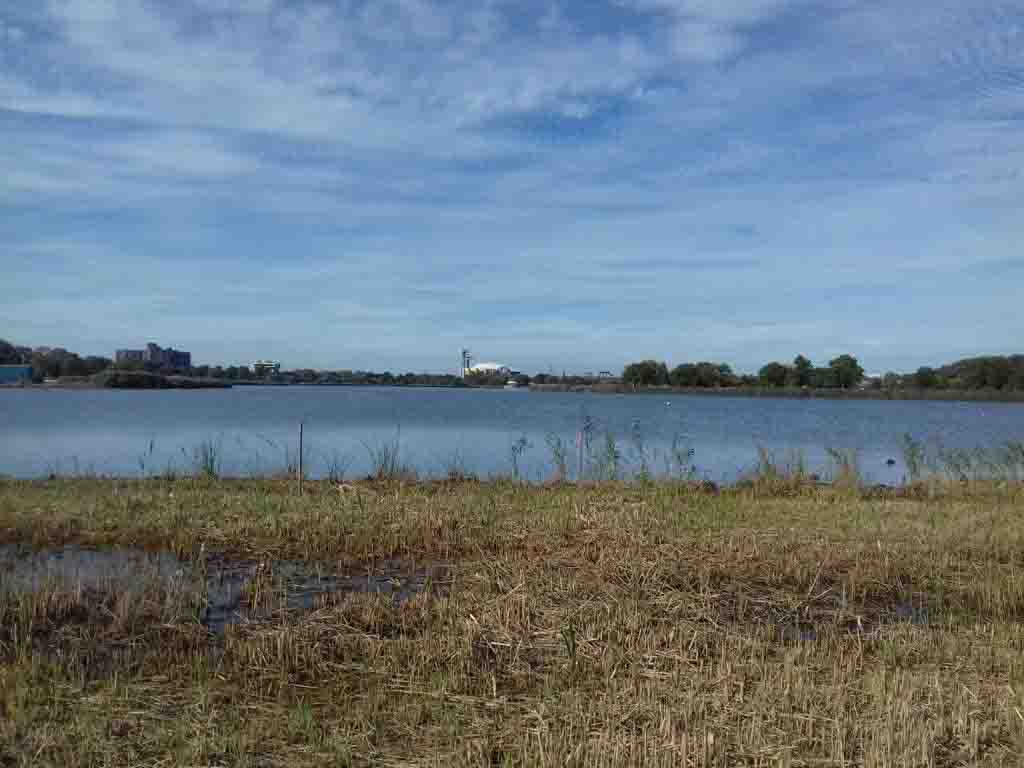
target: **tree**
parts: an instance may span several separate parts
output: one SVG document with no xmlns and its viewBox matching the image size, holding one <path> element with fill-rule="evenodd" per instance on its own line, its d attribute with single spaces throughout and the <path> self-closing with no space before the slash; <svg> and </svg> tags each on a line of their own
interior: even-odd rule
<svg viewBox="0 0 1024 768">
<path fill-rule="evenodd" d="M 838 371 L 834 368 L 829 367 L 825 368 L 813 368 L 809 377 L 809 387 L 824 389 L 835 388 L 839 386 Z"/>
<path fill-rule="evenodd" d="M 656 376 L 656 384 L 660 386 L 668 386 L 670 383 L 670 377 L 666 362 L 660 362 L 657 367 Z"/>
<path fill-rule="evenodd" d="M 767 364 L 761 368 L 758 374 L 759 381 L 763 386 L 778 387 L 784 386 L 790 376 L 790 370 L 784 365 L 777 362 L 773 362 Z"/>
<path fill-rule="evenodd" d="M 926 389 L 935 388 L 938 384 L 938 375 L 934 369 L 926 366 L 921 366 L 913 376 L 914 386 L 921 389 Z"/>
<path fill-rule="evenodd" d="M 681 387 L 693 387 L 710 388 L 724 386 L 734 386 L 739 382 L 739 378 L 734 374 L 730 366 L 724 364 L 704 361 L 695 364 L 691 363 L 684 363 L 673 369 L 670 378 L 673 385 Z"/>
<path fill-rule="evenodd" d="M 624 370 L 623 377 L 624 382 L 630 385 L 643 387 L 669 383 L 669 376 L 666 364 L 651 359 L 627 365 Z"/>
<path fill-rule="evenodd" d="M 61 376 L 74 376 L 78 377 L 87 375 L 88 371 L 84 362 L 76 354 L 65 359 L 61 366 Z"/>
<path fill-rule="evenodd" d="M 0 339 L 0 364 L 19 364 L 23 362 L 21 355 L 15 346 L 5 340 Z"/>
<path fill-rule="evenodd" d="M 698 378 L 697 366 L 690 363 L 677 365 L 670 374 L 670 379 L 673 386 L 680 387 L 692 387 L 697 386 Z"/>
<path fill-rule="evenodd" d="M 724 386 L 734 386 L 737 380 L 730 366 L 724 363 L 700 362 L 696 365 L 697 371 L 697 386 L 708 388 Z"/>
<path fill-rule="evenodd" d="M 995 389 L 1003 389 L 1009 384 L 1012 372 L 1009 362 L 1006 358 L 999 357 L 988 360 L 984 366 L 985 376 L 985 383 L 987 387 Z"/>
<path fill-rule="evenodd" d="M 810 360 L 802 355 L 798 355 L 794 360 L 791 370 L 791 381 L 793 385 L 802 387 L 810 384 L 813 371 L 813 366 Z"/>
<path fill-rule="evenodd" d="M 93 375 L 112 367 L 112 360 L 108 358 L 99 356 L 89 356 L 84 359 L 88 375 Z"/>
<path fill-rule="evenodd" d="M 856 386 L 863 380 L 864 374 L 863 368 L 859 364 L 855 357 L 847 354 L 843 354 L 830 361 L 829 366 L 834 373 L 836 382 L 835 386 L 846 389 Z"/>
</svg>

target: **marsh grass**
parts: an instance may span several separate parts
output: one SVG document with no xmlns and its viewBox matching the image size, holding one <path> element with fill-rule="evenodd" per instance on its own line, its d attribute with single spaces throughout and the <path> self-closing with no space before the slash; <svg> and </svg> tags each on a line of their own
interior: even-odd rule
<svg viewBox="0 0 1024 768">
<path fill-rule="evenodd" d="M 545 442 L 549 451 L 553 468 L 553 473 L 550 479 L 555 482 L 562 482 L 569 480 L 569 470 L 568 466 L 569 458 L 569 446 L 562 436 L 554 432 L 549 432 L 545 437 Z"/>
<path fill-rule="evenodd" d="M 80 595 L 56 583 L 0 599 L 0 765 L 533 765 L 884 766 L 1019 765 L 1024 757 L 1024 491 L 1018 483 L 936 482 L 927 493 L 813 485 L 795 457 L 770 457 L 771 480 L 715 490 L 684 482 L 525 485 L 513 481 L 408 483 L 393 477 L 338 485 L 310 480 L 306 495 L 297 498 L 286 481 L 200 479 L 0 481 L 0 539 L 39 546 L 79 542 L 108 547 L 132 543 L 196 556 L 196 550 L 231 551 L 264 561 L 276 557 L 370 565 L 391 558 L 448 563 L 449 584 L 400 602 L 385 594 L 331 594 L 306 611 L 283 607 L 272 569 L 254 582 L 245 598 L 267 608 L 267 619 L 228 627 L 223 636 L 210 636 L 195 619 L 202 601 L 146 579 L 128 600 L 118 584 Z"/>
<path fill-rule="evenodd" d="M 833 485 L 841 488 L 858 489 L 864 485 L 863 476 L 860 467 L 859 453 L 854 449 L 840 449 L 828 447 L 825 451 L 832 465 L 830 479 Z"/>
<path fill-rule="evenodd" d="M 417 477 L 417 473 L 411 464 L 406 463 L 402 457 L 401 440 L 401 430 L 397 427 L 395 436 L 392 440 L 376 443 L 363 442 L 363 446 L 367 453 L 370 464 L 370 477 L 378 481 L 389 481 L 402 480 L 410 482 L 415 481 Z"/>
<path fill-rule="evenodd" d="M 223 457 L 222 439 L 204 439 L 192 449 L 192 470 L 195 475 L 208 479 L 215 479 L 221 476 Z"/>
<path fill-rule="evenodd" d="M 902 442 L 903 461 L 907 472 L 906 483 L 911 486 L 918 484 L 953 481 L 959 483 L 1024 482 L 1024 441 L 1011 441 L 999 446 L 966 448 L 945 446 L 940 440 L 923 441 L 905 433 Z"/>
<path fill-rule="evenodd" d="M 333 483 L 343 483 L 353 462 L 351 455 L 335 450 L 325 454 L 326 457 L 324 463 L 325 468 L 324 472 L 324 476 L 327 481 Z"/>
<path fill-rule="evenodd" d="M 456 450 L 447 458 L 442 468 L 442 475 L 448 481 L 454 483 L 472 482 L 478 479 L 477 474 L 470 468 L 469 463 L 464 455 L 461 451 Z"/>
<path fill-rule="evenodd" d="M 753 468 L 741 474 L 737 487 L 751 489 L 761 493 L 787 495 L 804 492 L 809 489 L 815 489 L 821 485 L 821 477 L 808 471 L 803 453 L 798 450 L 788 450 L 781 456 L 760 444 L 757 448 L 758 461 Z"/>
<path fill-rule="evenodd" d="M 518 439 L 513 442 L 510 451 L 511 468 L 513 481 L 520 482 L 523 478 L 521 463 L 524 454 L 533 446 L 525 435 L 521 435 Z"/>
</svg>

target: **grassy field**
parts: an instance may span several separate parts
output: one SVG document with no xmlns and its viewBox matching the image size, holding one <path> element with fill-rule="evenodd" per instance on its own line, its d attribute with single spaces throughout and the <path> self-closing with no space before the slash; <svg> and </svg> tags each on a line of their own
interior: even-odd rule
<svg viewBox="0 0 1024 768">
<path fill-rule="evenodd" d="M 1024 755 L 1024 487 L 1011 483 L 931 483 L 895 492 L 768 481 L 725 490 L 670 483 L 526 486 L 510 482 L 306 484 L 302 496 L 286 481 L 183 479 L 0 481 L 0 543 L 42 549 L 72 545 L 171 551 L 201 571 L 212 552 L 260 562 L 246 599 L 276 606 L 274 568 L 279 560 L 327 563 L 356 572 L 375 563 L 444 564 L 448 578 L 401 602 L 392 595 L 336 592 L 308 609 L 280 607 L 263 619 L 212 632 L 202 624 L 203 582 L 139 576 L 134 590 L 42 584 L 32 591 L 0 590 L 0 766 L 313 765 L 613 765 L 886 766 L 1021 765 Z"/>
</svg>

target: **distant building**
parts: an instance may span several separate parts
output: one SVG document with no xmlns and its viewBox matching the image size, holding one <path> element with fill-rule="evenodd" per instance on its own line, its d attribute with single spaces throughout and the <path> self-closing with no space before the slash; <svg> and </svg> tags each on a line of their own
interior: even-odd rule
<svg viewBox="0 0 1024 768">
<path fill-rule="evenodd" d="M 497 374 L 510 375 L 511 370 L 508 366 L 498 363 L 493 363 L 484 362 L 477 363 L 466 369 L 467 374 Z"/>
<path fill-rule="evenodd" d="M 32 365 L 0 365 L 0 385 L 22 383 L 31 381 L 33 373 Z"/>
<path fill-rule="evenodd" d="M 192 368 L 191 353 L 163 347 L 151 342 L 142 350 L 122 349 L 115 352 L 115 363 L 138 362 L 157 369 L 174 369 L 179 370 Z"/>
<path fill-rule="evenodd" d="M 123 363 L 136 362 L 140 363 L 144 362 L 145 356 L 145 352 L 141 350 L 120 349 L 115 352 L 115 363 Z"/>
<path fill-rule="evenodd" d="M 262 378 L 268 375 L 280 373 L 281 364 L 278 362 L 267 360 L 258 360 L 253 363 L 253 369 L 254 375 L 258 378 Z"/>
</svg>

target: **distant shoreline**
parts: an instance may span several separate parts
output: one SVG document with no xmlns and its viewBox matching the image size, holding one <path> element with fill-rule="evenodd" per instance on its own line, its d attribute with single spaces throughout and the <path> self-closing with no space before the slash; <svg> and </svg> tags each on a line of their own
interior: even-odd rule
<svg viewBox="0 0 1024 768">
<path fill-rule="evenodd" d="M 475 385 L 457 386 L 440 384 L 290 383 L 241 380 L 229 381 L 178 376 L 164 376 L 155 374 L 120 373 L 98 380 L 94 378 L 68 379 L 38 384 L 28 383 L 1 385 L 0 391 L 25 389 L 30 390 L 171 390 L 228 389 L 236 387 L 415 389 L 513 391 L 549 394 L 560 393 L 647 396 L 693 396 L 714 397 L 821 400 L 966 402 L 991 402 L 1024 403 L 1024 391 L 979 390 L 865 389 L 832 389 L 748 387 L 650 387 L 634 389 L 618 383 L 585 385 L 532 384 L 512 390 L 497 386 Z"/>
<path fill-rule="evenodd" d="M 232 387 L 232 383 L 214 379 L 136 372 L 105 372 L 89 377 L 66 377 L 53 381 L 38 383 L 30 383 L 24 382 L 6 385 L 0 389 L 55 390 L 169 390 L 228 389 Z"/>
<path fill-rule="evenodd" d="M 824 389 L 802 388 L 740 387 L 703 388 L 699 387 L 650 387 L 633 389 L 621 384 L 599 384 L 572 386 L 556 384 L 530 384 L 529 391 L 543 393 L 583 393 L 649 396 L 658 395 L 672 396 L 687 395 L 718 397 L 787 399 L 930 401 L 963 402 L 1001 402 L 1024 403 L 1024 392 L 983 389 L 975 390 L 934 390 L 912 389 L 879 390 L 875 389 Z"/>
</svg>

